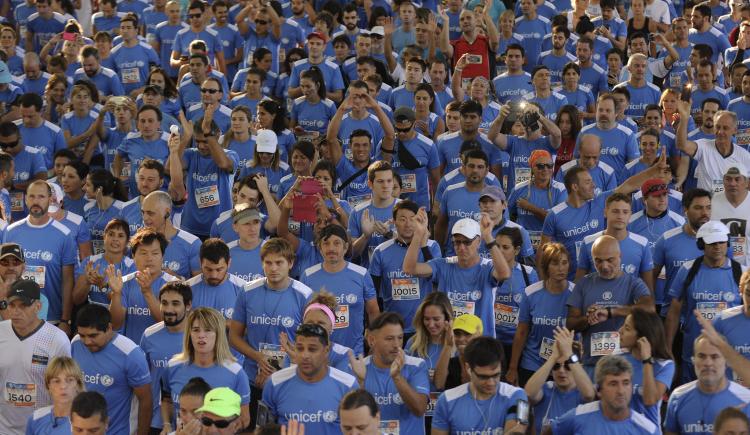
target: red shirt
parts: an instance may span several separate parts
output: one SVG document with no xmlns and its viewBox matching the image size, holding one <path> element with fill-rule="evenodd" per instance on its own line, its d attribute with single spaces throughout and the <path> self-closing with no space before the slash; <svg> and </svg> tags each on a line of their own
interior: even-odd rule
<svg viewBox="0 0 750 435">
<path fill-rule="evenodd" d="M 473 43 L 468 43 L 463 34 L 457 39 L 450 42 L 453 47 L 453 65 L 455 68 L 455 62 L 465 53 L 482 56 L 482 64 L 467 64 L 462 73 L 462 79 L 471 79 L 478 76 L 482 76 L 490 81 L 489 68 L 489 44 L 486 36 L 482 34 L 477 35 Z"/>
</svg>

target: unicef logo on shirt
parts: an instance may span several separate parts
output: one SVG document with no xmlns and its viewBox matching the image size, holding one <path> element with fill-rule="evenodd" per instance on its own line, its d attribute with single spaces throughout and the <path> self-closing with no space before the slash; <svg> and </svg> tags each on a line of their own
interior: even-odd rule
<svg viewBox="0 0 750 435">
<path fill-rule="evenodd" d="M 214 173 L 210 175 L 210 180 L 214 182 L 218 180 L 218 175 L 215 173 Z"/>
<path fill-rule="evenodd" d="M 229 320 L 230 319 L 232 318 L 234 309 L 232 308 L 228 308 L 225 310 L 226 316 Z"/>
<path fill-rule="evenodd" d="M 616 148 L 610 148 L 610 155 L 615 156 L 619 154 L 619 150 Z"/>
<path fill-rule="evenodd" d="M 174 271 L 178 271 L 180 267 L 180 263 L 176 261 L 170 261 L 167 266 L 170 270 Z"/>
<path fill-rule="evenodd" d="M 542 35 L 538 33 L 534 33 L 532 34 L 535 39 L 541 39 L 542 37 Z"/>
<path fill-rule="evenodd" d="M 222 45 L 226 47 L 230 46 L 229 45 L 229 41 L 226 40 L 222 42 Z"/>
<path fill-rule="evenodd" d="M 315 122 L 316 127 L 321 128 L 324 126 L 324 122 L 323 120 L 319 120 Z"/>
<path fill-rule="evenodd" d="M 145 63 L 142 61 L 137 61 L 136 64 L 137 67 L 141 67 L 145 66 Z"/>
<path fill-rule="evenodd" d="M 105 375 L 104 374 L 101 378 L 101 383 L 104 387 L 108 387 L 112 385 L 114 381 L 114 380 L 111 376 Z"/>
<path fill-rule="evenodd" d="M 399 405 L 403 404 L 404 403 L 399 393 L 396 393 L 393 397 L 393 403 Z"/>
<path fill-rule="evenodd" d="M 611 300 L 613 296 L 612 292 L 610 291 L 605 291 L 602 296 L 602 298 L 606 301 Z"/>
<path fill-rule="evenodd" d="M 593 219 L 590 224 L 592 229 L 594 229 L 598 228 L 599 222 L 599 220 L 597 219 Z"/>
<path fill-rule="evenodd" d="M 470 294 L 470 298 L 473 300 L 479 300 L 481 297 L 481 292 L 478 290 L 473 290 Z"/>
<path fill-rule="evenodd" d="M 633 264 L 629 264 L 625 266 L 625 272 L 629 274 L 633 274 L 635 271 L 635 267 Z"/>
<path fill-rule="evenodd" d="M 518 304 L 520 304 L 522 299 L 522 295 L 519 293 L 518 293 L 513 296 L 513 301 Z"/>
<path fill-rule="evenodd" d="M 336 412 L 331 410 L 332 411 L 327 411 L 323 413 L 323 418 L 324 422 L 330 423 L 335 422 L 337 416 Z"/>
<path fill-rule="evenodd" d="M 41 259 L 44 261 L 51 261 L 53 257 L 52 253 L 48 251 L 42 251 L 41 255 Z"/>
<path fill-rule="evenodd" d="M 735 299 L 735 295 L 733 292 L 727 291 L 724 295 L 724 300 L 728 302 L 733 302 Z"/>
<path fill-rule="evenodd" d="M 293 326 L 294 322 L 294 321 L 291 317 L 287 316 L 283 317 L 281 322 L 284 327 L 289 328 Z"/>
<path fill-rule="evenodd" d="M 346 302 L 350 304 L 352 304 L 356 303 L 358 299 L 356 295 L 351 293 L 346 295 Z"/>
<path fill-rule="evenodd" d="M 287 44 L 289 43 L 289 39 L 287 38 L 282 38 L 281 40 L 282 44 Z"/>
<path fill-rule="evenodd" d="M 26 180 L 28 179 L 30 175 L 29 172 L 18 172 L 17 175 L 16 179 L 19 180 Z"/>
</svg>

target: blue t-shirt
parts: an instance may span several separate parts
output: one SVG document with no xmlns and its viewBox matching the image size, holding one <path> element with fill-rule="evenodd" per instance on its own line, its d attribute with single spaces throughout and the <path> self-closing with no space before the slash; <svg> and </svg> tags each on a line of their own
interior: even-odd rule
<svg viewBox="0 0 750 435">
<path fill-rule="evenodd" d="M 25 144 L 32 144 L 43 153 L 46 168 L 53 169 L 53 157 L 56 152 L 62 149 L 66 149 L 67 146 L 62 129 L 54 123 L 45 120 L 39 127 L 28 127 L 24 126 L 20 119 L 14 123 L 18 126 L 20 135 L 22 137 Z"/>
<path fill-rule="evenodd" d="M 728 258 L 723 266 L 715 268 L 709 267 L 702 263 L 690 284 L 683 290 L 688 273 L 695 260 L 685 263 L 680 267 L 670 285 L 668 292 L 669 301 L 677 300 L 682 302 L 682 313 L 685 320 L 683 325 L 684 339 L 682 349 L 682 358 L 686 361 L 690 361 L 693 354 L 693 343 L 700 333 L 702 328 L 692 313 L 697 309 L 703 318 L 712 321 L 722 310 L 743 304 L 738 286 L 734 279 L 730 262 Z"/>
<path fill-rule="evenodd" d="M 344 89 L 343 77 L 338 65 L 328 59 L 317 65 L 323 74 L 325 84 L 328 92 L 331 92 Z M 294 88 L 299 87 L 300 75 L 303 71 L 309 70 L 312 65 L 308 59 L 301 59 L 293 64 L 292 70 L 287 88 Z"/>
<path fill-rule="evenodd" d="M 231 320 L 237 297 L 242 291 L 247 282 L 231 274 L 227 275 L 225 280 L 217 286 L 213 286 L 204 280 L 202 273 L 186 281 L 192 290 L 192 307 L 196 308 L 203 307 L 210 307 L 220 312 L 227 320 Z"/>
<path fill-rule="evenodd" d="M 121 145 L 117 148 L 117 152 L 124 160 L 130 163 L 123 163 L 123 170 L 128 175 L 128 185 L 132 196 L 136 196 L 138 191 L 136 186 L 135 177 L 141 164 L 144 159 L 149 158 L 154 159 L 165 165 L 169 156 L 168 141 L 170 132 L 162 132 L 158 138 L 148 141 L 143 138 L 140 132 L 131 132 L 126 135 Z"/>
<path fill-rule="evenodd" d="M 566 200 L 568 195 L 566 190 L 564 184 L 553 180 L 547 189 L 541 189 L 532 184 L 529 179 L 515 186 L 508 200 L 508 206 L 509 212 L 512 216 L 516 216 L 515 221 L 526 229 L 535 236 L 535 245 L 536 247 L 541 236 L 543 221 L 529 211 L 518 206 L 518 201 L 523 198 L 537 207 L 545 210 L 549 210 Z"/>
<path fill-rule="evenodd" d="M 643 273 L 653 271 L 653 262 L 651 250 L 648 243 L 648 239 L 640 235 L 628 232 L 627 237 L 619 242 L 621 262 L 621 270 L 637 278 Z M 584 239 L 584 245 L 580 250 L 577 262 L 577 268 L 585 270 L 587 273 L 596 270 L 593 266 L 592 250 L 594 242 L 601 236 L 604 235 L 604 230 L 587 236 Z"/>
<path fill-rule="evenodd" d="M 575 153 L 575 158 L 579 157 L 580 137 L 585 134 L 592 134 L 599 137 L 601 142 L 601 154 L 600 161 L 607 164 L 614 169 L 616 180 L 620 183 L 624 182 L 625 167 L 626 163 L 640 157 L 640 152 L 635 136 L 632 131 L 619 124 L 614 128 L 607 130 L 603 130 L 596 124 L 591 124 L 582 128 L 577 138 Z"/>
<path fill-rule="evenodd" d="M 261 278 L 245 285 L 243 291 L 237 298 L 232 320 L 236 321 L 245 326 L 245 341 L 256 350 L 261 352 L 270 359 L 284 359 L 277 357 L 282 353 L 279 338 L 280 333 L 285 332 L 293 341 L 296 329 L 302 323 L 303 309 L 313 292 L 310 288 L 298 281 L 291 279 L 288 288 L 281 290 L 272 290 L 266 284 L 266 278 Z M 255 380 L 257 372 L 257 363 L 251 358 L 245 358 L 244 369 L 249 379 Z"/>
<path fill-rule="evenodd" d="M 72 429 L 69 416 L 55 417 L 53 411 L 52 405 L 35 410 L 33 414 L 29 417 L 25 434 L 28 435 L 67 435 L 71 434 Z"/>
<path fill-rule="evenodd" d="M 564 392 L 556 388 L 553 381 L 547 381 L 542 387 L 542 398 L 537 404 L 533 405 L 534 425 L 536 435 L 540 435 L 545 426 L 549 426 L 551 421 L 562 416 L 567 412 L 579 405 L 584 403 L 583 398 L 577 388 Z"/>
<path fill-rule="evenodd" d="M 381 285 L 379 292 L 383 300 L 384 311 L 398 312 L 404 319 L 405 326 L 404 333 L 414 333 L 414 327 L 412 322 L 418 307 L 425 296 L 432 291 L 432 284 L 429 278 L 417 278 L 403 272 L 402 267 L 408 246 L 395 238 L 384 242 L 376 247 L 373 253 L 369 267 L 369 275 L 381 278 Z M 429 240 L 426 247 L 433 258 L 441 258 L 440 246 L 433 240 Z M 421 249 L 417 261 L 424 262 L 425 258 Z"/>
<path fill-rule="evenodd" d="M 525 71 L 517 75 L 511 75 L 507 72 L 504 73 L 494 78 L 493 83 L 496 97 L 501 104 L 505 104 L 509 101 L 520 101 L 523 99 L 523 95 L 533 91 L 533 87 L 531 85 L 531 77 L 529 73 Z"/>
<path fill-rule="evenodd" d="M 515 20 L 514 32 L 524 37 L 521 42 L 525 52 L 526 62 L 523 67 L 524 71 L 531 72 L 538 63 L 541 51 L 542 41 L 545 35 L 551 33 L 551 25 L 550 20 L 539 14 L 535 19 L 528 19 L 524 16 L 520 16 Z"/>
<path fill-rule="evenodd" d="M 731 47 L 727 35 L 713 25 L 707 31 L 701 32 L 693 28 L 689 30 L 688 40 L 692 45 L 701 44 L 705 44 L 712 48 L 711 62 L 714 64 L 718 64 L 719 56 Z"/>
<path fill-rule="evenodd" d="M 332 367 L 327 368 L 328 374 L 320 381 L 313 383 L 306 382 L 297 375 L 297 366 L 293 366 L 281 370 L 273 374 L 263 388 L 262 400 L 277 419 L 279 424 L 285 425 L 291 420 L 304 422 L 306 430 L 316 434 L 341 434 L 338 412 L 339 404 L 344 395 L 358 387 L 357 379 L 352 375 Z"/>
<path fill-rule="evenodd" d="M 458 265 L 457 257 L 431 259 L 427 264 L 432 268 L 432 279 L 438 286 L 438 291 L 445 292 L 451 302 L 453 313 L 453 319 L 463 314 L 473 314 L 480 318 L 483 324 L 483 335 L 495 337 L 495 316 L 494 312 L 495 298 L 495 289 L 497 282 L 493 275 L 494 266 L 491 260 L 483 259 L 475 265 L 468 268 L 463 268 Z"/>
<path fill-rule="evenodd" d="M 592 63 L 591 67 L 580 67 L 580 74 L 579 85 L 589 90 L 594 95 L 595 99 L 600 93 L 609 92 L 608 76 L 606 71 L 596 63 Z"/>
<path fill-rule="evenodd" d="M 431 206 L 429 195 L 429 175 L 430 171 L 439 167 L 440 163 L 436 147 L 430 139 L 418 133 L 414 138 L 405 142 L 397 141 L 396 147 L 405 146 L 416 160 L 420 163 L 416 169 L 407 169 L 400 161 L 397 151 L 394 150 L 392 166 L 402 181 L 402 196 L 412 200 L 417 203 L 420 207 L 424 207 L 429 210 Z"/>
<path fill-rule="evenodd" d="M 96 86 L 99 92 L 100 96 L 117 96 L 124 95 L 124 90 L 119 77 L 118 77 L 116 72 L 106 67 L 101 67 L 93 77 L 87 75 L 83 68 L 80 68 L 75 71 L 74 80 L 87 80 L 93 82 Z"/>
<path fill-rule="evenodd" d="M 124 91 L 128 94 L 137 89 L 145 85 L 149 74 L 150 68 L 161 64 L 159 57 L 153 49 L 148 43 L 139 41 L 134 47 L 127 47 L 122 43 L 113 48 L 110 55 L 116 70 L 122 82 Z"/>
<path fill-rule="evenodd" d="M 715 328 L 734 348 L 738 352 L 747 358 L 750 358 L 750 337 L 747 333 L 750 328 L 750 319 L 744 312 L 744 306 L 740 305 L 735 307 L 724 310 L 715 317 L 713 323 Z M 739 382 L 738 376 L 735 376 L 735 380 Z"/>
<path fill-rule="evenodd" d="M 163 425 L 160 409 L 161 397 L 161 380 L 167 368 L 169 360 L 175 355 L 182 352 L 182 344 L 184 336 L 184 331 L 170 332 L 163 322 L 159 322 L 146 329 L 140 341 L 140 346 L 146 356 L 151 373 L 152 403 L 152 407 L 153 411 L 152 416 L 151 427 L 157 428 L 161 428 Z"/>
<path fill-rule="evenodd" d="M 71 230 L 63 224 L 51 218 L 46 224 L 40 226 L 32 225 L 27 218 L 10 224 L 5 230 L 3 236 L 3 243 L 14 242 L 20 244 L 23 248 L 26 265 L 23 278 L 34 280 L 39 286 L 49 302 L 49 306 L 47 320 L 61 320 L 63 305 L 63 268 L 67 266 L 73 267 L 77 262 L 77 247 Z"/>
<path fill-rule="evenodd" d="M 444 173 L 450 172 L 460 168 L 462 164 L 461 160 L 460 151 L 462 145 L 465 140 L 459 130 L 458 132 L 448 133 L 440 136 L 435 143 L 440 160 L 440 164 L 444 166 Z M 480 144 L 482 149 L 488 157 L 491 166 L 501 166 L 501 161 L 500 150 L 482 133 L 478 133 L 474 139 Z"/>
<path fill-rule="evenodd" d="M 511 409 L 516 407 L 519 401 L 528 401 L 527 395 L 522 388 L 500 382 L 497 386 L 497 391 L 490 399 L 478 400 L 470 393 L 469 382 L 442 393 L 438 399 L 432 422 L 432 427 L 452 434 L 477 433 L 502 433 L 506 423 L 517 420 L 516 415 Z"/>
<path fill-rule="evenodd" d="M 643 415 L 631 409 L 629 419 L 613 421 L 606 418 L 601 411 L 601 403 L 597 401 L 591 403 L 580 405 L 569 411 L 559 418 L 551 421 L 552 433 L 556 435 L 591 434 L 631 435 L 636 434 L 661 434 L 659 427 Z"/>
<path fill-rule="evenodd" d="M 727 380 L 726 388 L 719 392 L 712 394 L 707 394 L 700 391 L 696 381 L 690 382 L 675 389 L 669 397 L 664 425 L 664 430 L 676 433 L 684 433 L 712 435 L 714 427 L 713 422 L 718 414 L 727 407 L 735 407 L 743 405 L 750 401 L 750 390 L 734 382 Z"/>
<path fill-rule="evenodd" d="M 671 283 L 680 267 L 687 262 L 693 260 L 703 254 L 697 247 L 695 237 L 685 233 L 684 228 L 681 226 L 667 231 L 656 241 L 653 257 L 655 266 L 664 266 L 665 270 L 665 282 L 664 287 L 665 291 L 671 287 Z M 666 296 L 664 302 L 669 302 Z"/>
<path fill-rule="evenodd" d="M 63 115 L 60 124 L 60 126 L 64 133 L 66 131 L 72 136 L 70 137 L 81 135 L 85 132 L 97 121 L 98 114 L 95 110 L 91 110 L 81 117 L 72 111 Z M 88 141 L 88 137 L 84 141 L 75 146 L 74 150 L 82 154 L 85 147 Z M 100 152 L 97 146 L 95 153 L 96 155 Z"/>
<path fill-rule="evenodd" d="M 594 272 L 581 279 L 576 285 L 567 301 L 568 307 L 578 309 L 584 315 L 593 304 L 602 307 L 616 307 L 634 304 L 643 297 L 650 297 L 651 293 L 645 283 L 638 278 L 625 273 L 614 279 L 604 279 L 599 276 L 598 272 Z M 594 365 L 602 355 L 614 353 L 619 349 L 619 329 L 624 323 L 625 317 L 615 317 L 591 326 L 583 333 L 583 364 L 589 366 Z"/>
<path fill-rule="evenodd" d="M 383 137 L 383 131 L 379 120 L 376 115 L 366 112 L 364 119 L 355 119 L 351 111 L 342 117 L 337 136 L 342 144 L 342 149 L 344 154 L 347 159 L 352 160 L 350 145 L 350 136 L 356 130 L 361 129 L 370 133 L 371 137 L 371 157 L 374 158 L 375 156 L 376 145 L 379 144 Z M 346 179 L 337 174 L 340 180 Z"/>
<path fill-rule="evenodd" d="M 551 92 L 549 96 L 544 98 L 538 97 L 534 91 L 524 94 L 523 98 L 525 101 L 537 103 L 543 110 L 546 117 L 552 121 L 556 120 L 557 114 L 562 106 L 569 104 L 567 99 L 564 95 L 558 94 L 555 92 Z"/>
<path fill-rule="evenodd" d="M 99 254 L 104 252 L 104 230 L 107 224 L 113 219 L 122 217 L 122 211 L 124 203 L 118 200 L 114 200 L 110 206 L 105 210 L 100 209 L 95 201 L 89 201 L 84 207 L 84 218 L 88 225 L 91 234 L 91 238 L 94 254 Z"/>
<path fill-rule="evenodd" d="M 263 277 L 264 273 L 262 266 L 262 262 L 260 258 L 260 249 L 264 243 L 262 240 L 255 249 L 247 250 L 240 247 L 238 239 L 227 243 L 230 250 L 230 257 L 232 261 L 228 271 L 231 274 L 247 282 L 250 282 Z"/>
<path fill-rule="evenodd" d="M 632 367 L 632 383 L 635 389 L 633 397 L 631 401 L 631 408 L 649 418 L 655 425 L 661 425 L 661 406 L 662 402 L 660 399 L 655 405 L 647 406 L 642 402 L 643 380 L 643 363 L 629 352 L 624 352 L 621 356 L 628 360 Z M 675 365 L 674 361 L 666 359 L 654 359 L 653 370 L 653 375 L 656 382 L 661 384 L 666 387 L 667 392 L 671 386 L 675 370 Z"/>
<path fill-rule="evenodd" d="M 164 268 L 167 268 L 181 277 L 191 277 L 193 273 L 200 271 L 200 263 L 199 254 L 201 243 L 199 238 L 183 230 L 178 230 L 177 234 L 170 240 L 165 251 L 163 261 Z"/>
<path fill-rule="evenodd" d="M 118 434 L 135 433 L 135 420 L 131 420 L 131 408 L 134 397 L 133 388 L 148 385 L 151 381 L 148 362 L 142 349 L 131 340 L 120 334 L 114 333 L 113 337 L 107 345 L 99 351 L 92 353 L 83 343 L 77 334 L 73 339 L 71 345 L 71 354 L 78 364 L 83 372 L 86 391 L 95 391 L 101 393 L 106 400 L 109 421 L 108 428 L 108 434 Z"/>
<path fill-rule="evenodd" d="M 121 329 L 125 336 L 136 342 L 140 342 L 146 328 L 152 325 L 156 322 L 142 293 L 141 288 L 136 279 L 136 271 L 130 274 L 122 277 L 123 285 L 121 297 L 121 303 L 126 312 L 124 324 Z M 178 280 L 175 277 L 162 271 L 161 275 L 153 281 L 151 287 L 154 297 L 158 299 L 159 291 L 163 285 L 169 282 Z"/>
<path fill-rule="evenodd" d="M 321 136 L 326 134 L 329 121 L 336 113 L 336 107 L 335 103 L 327 98 L 316 103 L 311 103 L 303 96 L 294 100 L 290 116 L 292 121 L 297 123 L 298 126 L 303 128 L 306 132 L 317 133 Z"/>
<path fill-rule="evenodd" d="M 376 298 L 376 294 L 371 277 L 366 269 L 353 263 L 347 262 L 346 266 L 340 272 L 330 273 L 325 270 L 322 263 L 313 266 L 303 271 L 300 277 L 300 281 L 314 291 L 326 290 L 334 295 L 337 299 L 336 320 L 331 338 L 333 341 L 353 349 L 356 355 L 364 352 L 364 321 L 366 302 Z"/>
<path fill-rule="evenodd" d="M 439 205 L 440 215 L 447 217 L 447 231 L 450 232 L 456 222 L 463 218 L 470 218 L 479 221 L 481 217 L 479 202 L 481 194 L 481 190 L 473 191 L 469 191 L 466 187 L 465 181 L 447 187 L 443 193 Z M 451 256 L 455 254 L 452 237 L 447 237 L 445 244 L 446 256 Z"/>
<path fill-rule="evenodd" d="M 558 294 L 554 294 L 545 288 L 543 280 L 529 285 L 523 292 L 519 312 L 519 322 L 528 324 L 529 330 L 526 342 L 521 357 L 519 366 L 524 369 L 533 371 L 538 370 L 551 355 L 554 338 L 554 327 L 565 325 L 567 314 L 566 303 L 574 288 L 574 284 L 569 281 L 567 289 Z"/>
<path fill-rule="evenodd" d="M 214 61 L 215 54 L 223 51 L 223 47 L 218 32 L 210 28 L 206 28 L 198 33 L 193 32 L 191 28 L 187 27 L 177 32 L 173 43 L 172 50 L 177 52 L 182 56 L 189 56 L 189 47 L 192 42 L 196 40 L 201 40 L 205 42 L 207 48 L 207 52 L 210 62 L 213 63 Z"/>
<path fill-rule="evenodd" d="M 510 155 L 510 164 L 508 176 L 508 186 L 514 186 L 530 179 L 531 175 L 531 170 L 528 161 L 532 152 L 536 150 L 543 150 L 547 151 L 554 156 L 557 151 L 552 145 L 548 136 L 541 136 L 533 140 L 529 140 L 523 137 L 507 135 L 505 151 Z"/>
<path fill-rule="evenodd" d="M 104 253 L 100 253 L 84 258 L 80 263 L 76 265 L 75 272 L 75 279 L 85 274 L 88 264 L 92 264 L 94 270 L 101 275 L 106 277 L 106 270 L 109 264 L 104 257 Z M 93 284 L 90 285 L 87 299 L 89 303 L 101 305 L 109 307 L 110 301 L 108 295 L 109 289 L 103 289 Z M 135 271 L 135 264 L 131 257 L 123 257 L 119 263 L 114 265 L 115 269 L 119 271 L 125 276 Z"/>
<path fill-rule="evenodd" d="M 155 39 L 159 44 L 159 54 L 160 62 L 163 67 L 171 77 L 176 77 L 178 72 L 177 69 L 171 67 L 170 64 L 171 55 L 173 50 L 173 44 L 177 33 L 181 30 L 190 28 L 186 23 L 182 22 L 176 25 L 172 25 L 165 21 L 157 24 L 154 33 Z"/>
<path fill-rule="evenodd" d="M 225 105 L 221 104 L 214 113 L 213 121 L 215 122 L 222 134 L 228 132 L 231 126 L 231 109 Z M 188 107 L 185 115 L 187 119 L 195 123 L 197 123 L 200 119 L 204 117 L 205 111 L 202 103 L 197 103 Z"/>
<path fill-rule="evenodd" d="M 415 434 L 425 434 L 424 416 L 415 416 L 404 403 L 390 375 L 390 368 L 378 368 L 370 355 L 365 359 L 366 369 L 366 375 L 363 388 L 372 394 L 380 407 L 381 427 L 396 427 L 399 429 L 394 433 Z M 417 394 L 429 395 L 429 382 L 427 365 L 423 359 L 405 355 L 401 375 Z"/>
<path fill-rule="evenodd" d="M 26 31 L 34 33 L 33 40 L 33 51 L 39 53 L 46 43 L 59 33 L 63 32 L 66 24 L 66 19 L 61 13 L 53 12 L 51 18 L 44 18 L 37 12 L 33 12 L 28 18 L 26 22 Z"/>
<path fill-rule="evenodd" d="M 495 325 L 497 338 L 507 345 L 512 344 L 519 321 L 519 317 L 520 305 L 522 301 L 525 288 L 540 280 L 536 272 L 532 267 L 523 265 L 517 262 L 511 270 L 511 277 L 503 281 L 500 285 L 495 288 L 495 302 L 494 306 L 495 318 Z"/>
</svg>

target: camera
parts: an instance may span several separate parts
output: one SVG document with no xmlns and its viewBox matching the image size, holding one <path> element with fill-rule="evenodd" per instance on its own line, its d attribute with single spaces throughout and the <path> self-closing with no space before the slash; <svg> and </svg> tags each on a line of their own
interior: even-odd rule
<svg viewBox="0 0 750 435">
<path fill-rule="evenodd" d="M 540 122 L 540 116 L 538 112 L 531 110 L 524 112 L 521 118 L 521 122 L 524 127 L 528 130 L 533 132 L 540 129 L 539 120 Z"/>
</svg>

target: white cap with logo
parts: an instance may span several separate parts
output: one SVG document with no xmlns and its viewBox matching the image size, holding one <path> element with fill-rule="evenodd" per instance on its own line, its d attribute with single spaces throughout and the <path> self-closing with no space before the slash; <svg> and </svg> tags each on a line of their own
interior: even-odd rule
<svg viewBox="0 0 750 435">
<path fill-rule="evenodd" d="M 480 225 L 476 220 L 469 218 L 462 218 L 455 223 L 450 234 L 455 235 L 460 234 L 471 240 L 477 237 L 481 234 Z"/>
<path fill-rule="evenodd" d="M 696 234 L 696 239 L 701 239 L 706 244 L 710 244 L 722 242 L 727 242 L 729 239 L 729 235 L 730 231 L 726 225 L 719 221 L 708 221 L 700 227 Z"/>
</svg>

